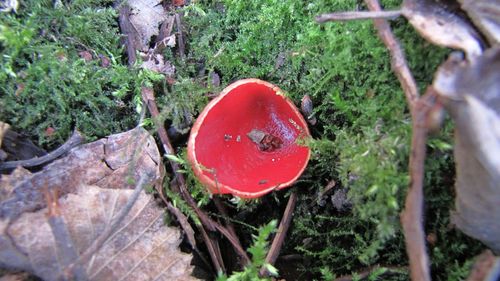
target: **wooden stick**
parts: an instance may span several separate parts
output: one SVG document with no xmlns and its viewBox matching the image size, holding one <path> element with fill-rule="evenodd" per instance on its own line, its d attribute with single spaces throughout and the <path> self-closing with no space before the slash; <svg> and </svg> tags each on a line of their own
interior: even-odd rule
<svg viewBox="0 0 500 281">
<path fill-rule="evenodd" d="M 396 18 L 402 15 L 402 11 L 398 10 L 392 11 L 364 11 L 342 12 L 323 14 L 316 17 L 316 22 L 320 23 L 324 23 L 330 21 L 347 21 L 351 20 L 372 19 L 380 19 L 378 18 L 392 19 Z"/>
<path fill-rule="evenodd" d="M 128 62 L 129 66 L 133 66 L 136 61 L 136 51 L 134 41 L 134 36 L 135 32 L 131 22 L 130 23 L 130 18 L 131 8 L 125 4 L 120 8 L 119 13 L 119 25 L 122 33 L 125 37 L 124 41 L 125 40 L 124 44 L 126 48 L 126 52 L 128 57 Z"/>
<path fill-rule="evenodd" d="M 265 260 L 266 263 L 273 265 L 276 261 L 278 257 L 289 227 L 292 219 L 293 213 L 297 200 L 297 193 L 295 189 L 290 196 L 282 218 L 280 223 L 278 229 L 277 233 L 273 240 L 272 244 L 268 253 Z M 260 276 L 267 276 L 270 274 L 263 266 L 260 270 Z"/>
<path fill-rule="evenodd" d="M 175 16 L 175 20 L 177 28 L 178 34 L 178 42 L 179 54 L 182 60 L 183 59 L 185 58 L 185 45 L 183 36 L 181 18 L 182 14 L 178 13 L 176 13 Z"/>
<path fill-rule="evenodd" d="M 66 153 L 76 146 L 80 145 L 84 141 L 84 137 L 76 130 L 75 130 L 71 137 L 61 146 L 55 150 L 41 157 L 34 158 L 27 160 L 12 161 L 0 163 L 0 171 L 5 170 L 9 170 L 14 169 L 19 166 L 25 167 L 26 168 L 39 166 L 50 162 L 58 158 Z"/>
<path fill-rule="evenodd" d="M 198 216 L 204 227 L 206 227 L 208 231 L 213 231 L 217 230 L 228 239 L 239 256 L 240 256 L 246 265 L 250 263 L 250 259 L 236 237 L 233 237 L 227 229 L 210 218 L 199 208 L 187 189 L 185 180 L 183 174 L 176 172 L 181 169 L 176 161 L 169 160 L 182 197 L 195 212 Z M 153 90 L 149 88 L 142 88 L 142 96 L 150 111 L 151 115 L 156 122 L 158 122 L 159 111 L 156 104 Z M 162 124 L 157 124 L 158 133 L 166 154 L 174 155 L 174 151 L 166 131 Z"/>
<path fill-rule="evenodd" d="M 425 119 L 426 111 L 421 106 L 417 105 L 419 98 L 418 89 L 400 46 L 392 32 L 390 27 L 387 21 L 383 19 L 374 19 L 374 24 L 377 30 L 379 36 L 390 52 L 392 68 L 399 80 L 405 94 L 412 118 L 412 140 L 409 164 L 410 183 L 408 192 L 405 203 L 405 208 L 401 214 L 401 221 L 405 237 L 406 249 L 409 259 L 411 276 L 412 280 L 418 280 L 427 281 L 431 280 L 429 266 L 429 259 L 426 251 L 424 227 L 423 226 L 423 193 L 424 163 L 426 155 L 426 150 L 427 130 L 425 124 Z M 382 10 L 377 0 L 364 0 L 370 10 L 377 12 Z"/>
<path fill-rule="evenodd" d="M 374 19 L 373 22 L 380 38 L 386 46 L 390 53 L 391 57 L 391 63 L 393 71 L 396 75 L 401 84 L 402 87 L 405 94 L 410 111 L 413 110 L 415 101 L 419 98 L 418 88 L 406 61 L 405 56 L 397 40 L 391 30 L 389 23 L 384 19 Z M 374 12 L 381 12 L 380 3 L 376 0 L 364 0 L 370 10 Z"/>
</svg>

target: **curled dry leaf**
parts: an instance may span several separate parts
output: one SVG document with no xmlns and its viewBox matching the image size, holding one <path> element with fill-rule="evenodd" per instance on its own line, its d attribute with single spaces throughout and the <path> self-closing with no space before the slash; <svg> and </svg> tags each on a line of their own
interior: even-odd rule
<svg viewBox="0 0 500 281">
<path fill-rule="evenodd" d="M 134 41 L 135 49 L 145 52 L 149 49 L 149 46 L 152 36 L 159 34 L 159 26 L 167 19 L 167 15 L 161 3 L 161 0 L 128 0 L 127 2 L 131 9 L 131 13 L 129 17 L 130 22 L 138 34 L 140 40 Z"/>
<path fill-rule="evenodd" d="M 433 43 L 440 46 L 448 47 L 462 50 L 467 53 L 467 57 L 474 57 L 482 54 L 482 49 L 480 37 L 471 25 L 464 19 L 448 9 L 442 3 L 438 3 L 432 0 L 404 0 L 402 8 L 403 14 L 420 34 L 424 38 Z"/>
<path fill-rule="evenodd" d="M 161 160 L 157 147 L 153 138 L 144 128 L 138 128 L 74 148 L 65 157 L 53 162 L 40 171 L 23 180 L 18 180 L 12 190 L 9 197 L 0 202 L 0 218 L 14 218 L 23 212 L 44 208 L 46 204 L 41 188 L 45 185 L 51 188 L 57 189 L 60 196 L 74 192 L 79 186 L 83 184 L 104 186 L 108 188 L 133 188 L 128 183 L 129 178 L 137 181 L 142 173 L 156 176 L 146 179 L 148 183 L 158 180 Z"/>
<path fill-rule="evenodd" d="M 498 0 L 458 0 L 461 4 L 462 9 L 464 10 L 478 28 L 486 37 L 490 45 L 495 45 L 500 44 L 500 4 Z"/>
<path fill-rule="evenodd" d="M 192 269 L 190 265 L 192 256 L 181 252 L 178 248 L 180 241 L 180 234 L 177 229 L 164 226 L 164 211 L 156 205 L 152 196 L 147 194 L 143 191 L 128 215 L 99 251 L 84 265 L 89 280 L 196 280 L 190 276 Z M 101 188 L 97 186 L 80 185 L 74 194 L 69 194 L 59 199 L 59 207 L 77 249 L 80 254 L 96 239 L 111 220 L 121 209 L 125 204 L 133 191 L 127 190 Z M 57 280 L 63 266 L 58 259 L 54 238 L 46 217 L 46 209 L 42 209 L 35 212 L 24 213 L 6 230 L 6 220 L 0 222 L 1 229 L 9 233 L 20 250 L 26 254 L 30 262 L 28 267 L 19 269 L 27 271 L 47 280 Z M 9 260 L 3 259 L 2 264 L 9 265 Z"/>
<path fill-rule="evenodd" d="M 500 87 L 500 48 L 487 50 L 482 56 L 472 62 L 466 62 L 456 57 L 452 56 L 441 66 L 432 85 L 440 95 L 442 102 L 456 123 L 455 141 L 456 181 L 455 186 L 456 190 L 455 211 L 452 218 L 455 225 L 465 233 L 481 241 L 498 254 L 500 253 L 500 183 L 500 120 L 500 96 L 497 91 Z"/>
<path fill-rule="evenodd" d="M 147 174 L 146 183 L 153 184 L 161 180 L 161 168 L 160 155 L 153 138 L 142 128 L 136 128 L 130 131 L 108 137 L 73 149 L 67 156 L 48 165 L 40 172 L 32 174 L 21 168 L 16 169 L 11 175 L 5 176 L 0 180 L 2 188 L 0 208 L 2 217 L 0 221 L 0 265 L 5 268 L 27 271 L 40 277 L 45 280 L 57 280 L 68 261 L 60 260 L 59 249 L 55 240 L 47 215 L 46 203 L 43 196 L 49 189 L 56 189 L 59 196 L 57 210 L 66 225 L 78 254 L 82 254 L 101 234 L 118 215 L 133 193 L 127 179 L 137 180 Z M 181 253 L 178 249 L 180 234 L 177 229 L 164 226 L 164 212 L 155 202 L 152 196 L 142 191 L 129 213 L 97 252 L 83 264 L 86 274 L 90 280 L 195 280 L 190 276 L 192 269 L 190 265 L 191 255 Z"/>
</svg>

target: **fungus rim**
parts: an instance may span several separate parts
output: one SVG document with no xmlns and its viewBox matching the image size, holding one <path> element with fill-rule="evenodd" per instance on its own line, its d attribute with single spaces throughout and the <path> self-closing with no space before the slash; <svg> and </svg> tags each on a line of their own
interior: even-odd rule
<svg viewBox="0 0 500 281">
<path fill-rule="evenodd" d="M 288 105 L 289 107 L 298 118 L 304 128 L 305 137 L 310 137 L 309 129 L 304 118 L 295 105 L 284 93 L 279 87 L 269 82 L 254 78 L 248 78 L 236 81 L 224 88 L 219 95 L 207 104 L 196 120 L 191 130 L 188 142 L 188 159 L 191 164 L 195 175 L 202 184 L 213 194 L 231 194 L 243 198 L 257 198 L 262 196 L 275 190 L 279 190 L 291 186 L 302 174 L 307 166 L 310 159 L 311 151 L 307 146 L 307 155 L 303 165 L 293 178 L 286 182 L 255 192 L 247 192 L 235 189 L 222 183 L 219 183 L 203 173 L 202 164 L 197 161 L 195 145 L 199 130 L 208 114 L 212 109 L 215 106 L 224 98 L 236 88 L 247 83 L 254 83 L 264 85 L 273 90 L 275 94 L 281 96 Z"/>
</svg>

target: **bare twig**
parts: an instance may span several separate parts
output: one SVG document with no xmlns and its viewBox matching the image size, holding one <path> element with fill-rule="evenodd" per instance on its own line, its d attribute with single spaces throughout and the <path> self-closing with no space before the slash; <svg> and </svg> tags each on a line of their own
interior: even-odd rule
<svg viewBox="0 0 500 281">
<path fill-rule="evenodd" d="M 402 11 L 398 10 L 393 11 L 362 11 L 342 12 L 323 14 L 316 17 L 316 21 L 319 23 L 324 23 L 330 21 L 346 21 L 350 20 L 373 19 L 380 19 L 378 18 L 392 19 L 396 18 L 402 15 Z"/>
<path fill-rule="evenodd" d="M 423 224 L 423 197 L 424 165 L 426 154 L 426 144 L 428 133 L 426 125 L 426 117 L 431 105 L 432 101 L 427 99 L 432 95 L 432 91 L 428 91 L 425 96 L 418 101 L 417 106 L 414 110 L 412 128 L 412 138 L 409 164 L 410 184 L 408 193 L 405 202 L 405 207 L 400 217 L 405 237 L 406 250 L 410 261 L 411 280 L 431 280 L 429 266 L 429 259 L 426 250 L 426 245 L 425 234 Z"/>
<path fill-rule="evenodd" d="M 219 212 L 225 219 L 225 224 L 227 229 L 232 236 L 237 237 L 238 237 L 232 223 L 228 218 L 227 220 L 228 216 L 227 211 L 225 207 L 219 198 L 220 197 L 214 196 L 212 199 L 216 207 Z"/>
<path fill-rule="evenodd" d="M 151 178 L 150 176 L 145 175 L 141 175 L 141 176 L 133 192 L 128 199 L 125 205 L 116 216 L 115 216 L 110 224 L 106 226 L 104 230 L 85 251 L 86 252 L 82 253 L 78 259 L 63 270 L 64 274 L 68 276 L 70 272 L 74 272 L 75 268 L 80 265 L 86 262 L 98 251 L 111 235 L 118 227 L 123 220 L 127 215 L 137 200 L 146 183 L 146 179 Z"/>
<path fill-rule="evenodd" d="M 130 21 L 130 17 L 131 9 L 127 4 L 122 5 L 119 11 L 119 24 L 121 32 L 125 37 L 124 41 L 125 40 L 124 44 L 126 48 L 126 52 L 128 57 L 128 63 L 131 67 L 136 61 L 136 51 L 134 41 L 134 28 Z"/>
<path fill-rule="evenodd" d="M 213 231 L 217 230 L 228 239 L 237 253 L 243 260 L 247 264 L 251 262 L 248 256 L 241 246 L 238 239 L 232 235 L 226 228 L 209 218 L 198 206 L 187 189 L 185 180 L 183 175 L 177 172 L 181 169 L 176 161 L 168 160 L 171 166 L 175 176 L 175 180 L 177 181 L 179 190 L 182 197 L 195 212 L 199 218 L 204 227 L 206 227 L 208 231 Z M 164 126 L 160 124 L 158 118 L 160 114 L 156 104 L 153 90 L 150 88 L 142 88 L 142 97 L 149 109 L 151 115 L 157 124 L 156 123 L 159 136 L 166 154 L 170 154 L 172 155 L 175 153 Z M 209 241 L 205 240 L 208 246 Z"/>
<path fill-rule="evenodd" d="M 373 272 L 378 269 L 382 268 L 387 270 L 382 274 L 396 273 L 408 271 L 408 267 L 383 266 L 377 265 L 376 266 L 370 267 L 360 272 L 356 273 L 356 278 L 363 279 L 367 277 Z M 350 281 L 355 280 L 355 276 L 351 275 L 345 275 L 337 278 L 332 281 Z"/>
<path fill-rule="evenodd" d="M 185 45 L 183 36 L 181 18 L 182 14 L 178 13 L 176 13 L 175 16 L 175 20 L 177 28 L 178 36 L 178 42 L 179 54 L 182 60 L 185 56 Z"/>
<path fill-rule="evenodd" d="M 297 193 L 295 189 L 290 196 L 282 218 L 278 228 L 276 236 L 274 238 L 269 251 L 265 259 L 266 263 L 273 264 L 275 263 L 278 257 L 285 238 L 292 219 L 293 213 L 297 200 Z M 260 271 L 260 275 L 263 276 L 268 275 L 267 270 L 263 267 Z"/>
<path fill-rule="evenodd" d="M 392 69 L 398 78 L 400 82 L 406 97 L 410 111 L 413 110 L 415 101 L 418 99 L 418 88 L 411 72 L 408 66 L 403 52 L 397 40 L 391 30 L 389 23 L 383 19 L 374 19 L 374 24 L 380 38 L 386 46 L 390 53 Z M 380 3 L 376 0 L 365 0 L 366 3 L 369 9 L 374 12 L 381 12 Z"/>
<path fill-rule="evenodd" d="M 55 150 L 41 157 L 34 158 L 27 160 L 12 161 L 0 163 L 0 171 L 5 170 L 9 170 L 14 169 L 19 166 L 25 167 L 26 168 L 39 166 L 46 163 L 50 162 L 58 158 L 69 151 L 76 146 L 80 144 L 84 141 L 84 137 L 76 130 L 75 130 L 72 136 L 61 146 Z"/>
<path fill-rule="evenodd" d="M 412 118 L 412 140 L 410 157 L 409 162 L 410 184 L 405 203 L 405 208 L 401 214 L 401 221 L 405 235 L 406 249 L 410 262 L 411 280 L 421 280 L 426 281 L 431 280 L 429 268 L 429 259 L 426 251 L 425 236 L 423 225 L 423 192 L 424 164 L 426 153 L 427 130 L 425 124 L 426 116 L 429 108 L 428 104 L 433 102 L 432 94 L 427 94 L 425 98 L 419 100 L 418 89 L 400 46 L 392 32 L 387 21 L 383 19 L 374 19 L 374 24 L 378 32 L 379 36 L 389 50 L 391 55 L 391 62 L 393 70 L 398 78 L 405 94 Z M 377 12 L 381 11 L 380 5 L 377 0 L 364 0 L 371 11 Z"/>
<path fill-rule="evenodd" d="M 215 240 L 210 238 L 205 229 L 201 226 L 197 228 L 200 230 L 200 231 L 207 247 L 209 254 L 214 265 L 215 270 L 219 273 L 221 272 L 225 272 L 225 270 L 220 252 L 220 249 L 218 249 L 218 243 L 215 242 Z"/>
<path fill-rule="evenodd" d="M 58 203 L 58 197 L 54 188 L 51 193 L 46 185 L 45 188 L 44 193 L 47 204 L 48 212 L 48 222 L 54 237 L 56 247 L 57 255 L 62 266 L 65 267 L 69 266 L 72 262 L 76 261 L 78 257 L 78 253 L 66 223 L 61 214 Z M 76 265 L 73 270 L 71 276 L 64 276 L 64 280 L 88 280 L 88 277 L 84 268 L 80 265 Z"/>
</svg>

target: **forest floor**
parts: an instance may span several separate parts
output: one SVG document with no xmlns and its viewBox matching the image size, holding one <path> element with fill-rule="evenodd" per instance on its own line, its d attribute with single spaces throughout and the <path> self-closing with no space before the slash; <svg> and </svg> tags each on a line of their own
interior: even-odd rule
<svg viewBox="0 0 500 281">
<path fill-rule="evenodd" d="M 186 233 L 181 249 L 193 254 L 194 276 L 208 280 L 218 278 L 210 247 L 217 245 L 225 275 L 234 280 L 251 280 L 265 263 L 266 253 L 289 201 L 294 200 L 293 217 L 274 265 L 281 280 L 408 280 L 410 276 L 404 234 L 400 220 L 410 182 L 409 167 L 412 131 L 412 112 L 405 100 L 405 93 L 391 67 L 391 54 L 379 37 L 371 20 L 318 23 L 314 17 L 328 12 L 367 10 L 366 4 L 356 0 L 326 1 L 271 0 L 179 1 L 129 0 L 146 10 L 147 29 L 137 31 L 131 16 L 139 12 L 113 0 L 72 1 L 20 0 L 16 12 L 0 12 L 0 121 L 7 123 L 32 150 L 30 156 L 40 156 L 61 146 L 78 130 L 90 142 L 133 129 L 139 124 L 154 136 L 161 155 L 171 154 L 160 158 L 167 171 L 162 187 L 147 190 L 162 201 L 161 209 L 180 210 L 190 222 L 179 222 L 179 214 L 171 213 L 166 223 L 194 230 L 194 245 Z M 311 100 L 313 107 L 308 117 L 317 121 L 309 126 L 312 138 L 307 144 L 312 152 L 308 167 L 292 187 L 273 192 L 258 199 L 246 200 L 228 195 L 211 195 L 197 180 L 188 163 L 186 149 L 190 128 L 207 103 L 232 82 L 245 78 L 256 78 L 270 82 L 284 90 L 291 101 L 299 107 L 305 97 Z M 431 275 L 434 280 L 464 280 L 470 274 L 474 260 L 487 247 L 453 227 L 450 217 L 454 209 L 455 179 L 453 121 L 447 116 L 441 128 L 428 138 L 423 185 L 424 199 L 424 228 Z M 390 21 L 390 26 L 402 48 L 419 92 L 423 94 L 434 78 L 434 74 L 453 50 L 430 44 L 419 35 L 405 18 L 399 17 Z M 207 226 L 200 212 L 227 229 L 234 228 L 233 238 L 237 238 L 250 257 L 252 266 L 242 269 L 242 257 L 223 233 L 211 230 L 204 234 L 200 229 Z M 400 8 L 401 0 L 384 0 L 380 2 L 386 11 Z M 144 90 L 152 89 L 158 112 L 154 113 Z M 1 161 L 24 160 L 27 156 L 10 154 Z M 167 147 L 158 127 L 165 128 L 172 148 Z M 183 184 L 177 182 L 180 169 L 189 195 L 182 193 Z M 37 165 L 30 172 L 43 172 L 43 165 Z M 192 206 L 186 196 L 194 200 Z"/>
</svg>

